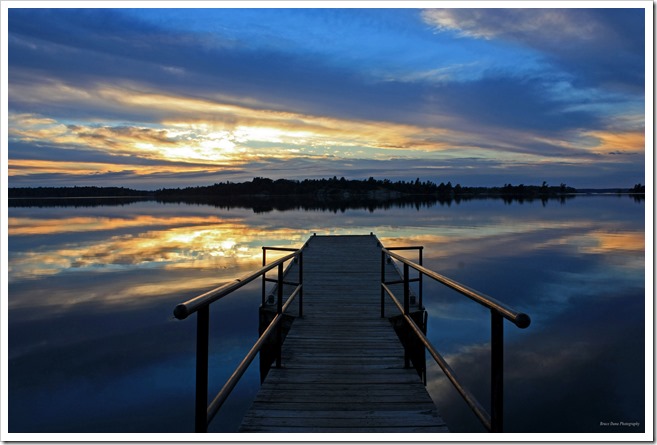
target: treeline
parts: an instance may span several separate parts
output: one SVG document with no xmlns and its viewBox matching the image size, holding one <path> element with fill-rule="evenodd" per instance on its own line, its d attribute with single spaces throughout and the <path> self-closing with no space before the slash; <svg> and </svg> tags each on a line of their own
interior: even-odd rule
<svg viewBox="0 0 657 445">
<path fill-rule="evenodd" d="M 290 195 L 305 196 L 331 196 L 335 197 L 344 196 L 363 195 L 389 197 L 398 197 L 404 195 L 423 195 L 437 193 L 438 187 L 435 183 L 428 181 L 404 181 L 376 180 L 371 177 L 367 180 L 348 180 L 343 177 L 339 179 L 334 176 L 333 178 L 296 180 L 282 179 L 275 180 L 258 177 L 249 182 L 234 183 L 229 181 L 215 184 L 210 186 L 190 187 L 179 189 L 161 189 L 155 192 L 156 198 L 161 199 L 191 196 L 238 196 L 242 195 L 255 196 L 286 196 Z"/>
<path fill-rule="evenodd" d="M 630 193 L 639 194 L 645 194 L 645 185 L 643 185 L 639 183 L 640 184 L 635 184 L 633 188 L 629 190 Z"/>
<path fill-rule="evenodd" d="M 137 190 L 123 187 L 108 187 L 86 186 L 76 186 L 72 187 L 34 187 L 8 188 L 8 198 L 67 198 L 106 197 L 139 197 L 154 196 L 153 192 Z"/>
<path fill-rule="evenodd" d="M 366 180 L 350 180 L 335 177 L 331 178 L 295 180 L 285 179 L 274 180 L 267 178 L 258 177 L 246 182 L 232 182 L 228 181 L 206 186 L 179 188 L 164 188 L 154 191 L 146 191 L 120 187 L 77 186 L 73 187 L 28 187 L 8 189 L 8 198 L 34 198 L 149 198 L 164 202 L 201 202 L 251 198 L 259 200 L 277 197 L 293 196 L 305 199 L 334 200 L 356 200 L 381 201 L 419 197 L 442 200 L 455 199 L 488 198 L 541 199 L 574 195 L 578 190 L 563 183 L 556 186 L 549 185 L 544 181 L 542 185 L 506 184 L 501 187 L 467 187 L 449 182 L 440 184 L 427 180 L 404 181 L 378 180 L 371 177 Z M 645 186 L 637 183 L 632 189 L 617 189 L 618 193 L 645 194 Z"/>
<path fill-rule="evenodd" d="M 495 196 L 515 196 L 530 197 L 553 196 L 576 193 L 576 189 L 565 185 L 551 186 L 544 182 L 541 186 L 531 186 L 506 184 L 502 187 L 464 187 L 459 184 L 454 185 L 450 182 L 437 184 L 431 181 L 404 181 L 378 180 L 371 177 L 366 180 L 348 180 L 343 177 L 339 179 L 334 176 L 333 178 L 296 180 L 280 179 L 276 180 L 258 177 L 249 182 L 234 183 L 230 182 L 215 183 L 214 185 L 173 189 L 160 189 L 155 192 L 156 200 L 168 200 L 186 198 L 244 196 L 311 196 L 321 198 L 350 198 L 358 196 L 365 196 L 372 199 L 394 199 L 406 196 L 424 196 L 428 195 L 443 198 L 469 197 L 476 196 L 488 197 Z"/>
</svg>

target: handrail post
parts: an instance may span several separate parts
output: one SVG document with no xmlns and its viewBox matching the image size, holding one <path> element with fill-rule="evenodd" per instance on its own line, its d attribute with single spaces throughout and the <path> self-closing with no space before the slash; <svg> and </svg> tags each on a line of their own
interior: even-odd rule
<svg viewBox="0 0 657 445">
<path fill-rule="evenodd" d="M 491 308 L 491 432 L 503 432 L 503 316 L 497 311 Z"/>
<path fill-rule="evenodd" d="M 196 363 L 196 388 L 195 411 L 195 432 L 207 432 L 207 416 L 208 394 L 208 361 L 209 339 L 209 305 L 198 310 L 197 315 L 197 340 Z"/>
<path fill-rule="evenodd" d="M 284 277 L 283 263 L 278 264 L 278 272 L 277 295 L 277 314 L 280 315 L 282 314 L 283 284 L 283 275 Z M 281 367 L 282 334 L 282 328 L 279 322 L 277 329 L 277 348 L 276 367 L 279 368 Z"/>
<path fill-rule="evenodd" d="M 404 307 L 404 315 L 408 315 L 410 308 L 410 297 L 409 274 L 409 268 L 408 264 L 404 263 L 403 268 L 403 272 L 404 276 L 403 277 Z"/>
<path fill-rule="evenodd" d="M 299 257 L 298 255 L 299 263 L 299 283 L 301 286 L 299 293 L 299 318 L 303 317 L 303 252 L 299 250 Z"/>
<path fill-rule="evenodd" d="M 404 303 L 404 315 L 407 316 L 409 315 L 410 307 L 410 297 L 409 274 L 409 268 L 408 264 L 404 263 L 403 268 L 403 281 Z M 408 350 L 409 346 L 408 343 L 404 349 L 405 368 L 410 368 L 410 355 Z"/>
<path fill-rule="evenodd" d="M 265 304 L 266 286 L 266 273 L 265 273 L 263 274 L 262 275 L 262 296 L 261 301 L 263 308 Z M 266 253 L 267 249 L 266 247 L 262 247 L 263 253 L 262 263 L 262 267 L 266 267 Z"/>
<path fill-rule="evenodd" d="M 423 273 L 420 271 L 418 271 L 419 275 L 418 291 L 419 295 L 419 302 L 418 300 L 419 307 L 418 307 L 421 311 L 423 308 Z M 423 267 L 423 246 L 419 246 L 419 265 Z"/>
<path fill-rule="evenodd" d="M 384 284 L 385 282 L 385 255 L 386 255 L 384 250 L 382 250 L 381 253 L 381 283 Z M 382 285 L 381 288 L 381 293 L 380 310 L 380 314 L 381 318 L 385 318 L 385 306 L 384 289 Z"/>
</svg>

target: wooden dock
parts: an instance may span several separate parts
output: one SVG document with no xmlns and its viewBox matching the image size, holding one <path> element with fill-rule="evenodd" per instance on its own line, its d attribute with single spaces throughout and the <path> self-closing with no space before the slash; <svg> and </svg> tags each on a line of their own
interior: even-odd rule
<svg viewBox="0 0 657 445">
<path fill-rule="evenodd" d="M 386 317 L 380 318 L 381 246 L 375 235 L 365 236 L 313 236 L 303 248 L 303 316 L 295 319 L 282 347 L 282 368 L 272 367 L 240 427 L 239 432 L 271 432 L 290 433 L 303 432 L 344 433 L 358 432 L 383 433 L 411 432 L 430 433 L 448 431 L 416 370 L 405 367 L 404 350 L 388 317 L 399 313 L 391 302 L 387 302 Z M 387 264 L 388 277 L 398 276 L 393 265 Z"/>
</svg>

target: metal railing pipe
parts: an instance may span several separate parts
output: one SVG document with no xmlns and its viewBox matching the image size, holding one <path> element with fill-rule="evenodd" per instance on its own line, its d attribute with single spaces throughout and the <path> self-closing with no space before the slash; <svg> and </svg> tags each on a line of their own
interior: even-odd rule
<svg viewBox="0 0 657 445">
<path fill-rule="evenodd" d="M 206 426 L 210 423 L 241 378 L 268 338 L 276 329 L 282 318 L 282 314 L 277 314 L 272 320 L 266 329 L 233 373 L 207 408 L 205 418 Z"/>
<path fill-rule="evenodd" d="M 225 284 L 187 301 L 177 305 L 174 310 L 174 316 L 178 319 L 184 319 L 201 308 L 210 304 L 233 292 L 254 280 L 268 271 L 289 260 L 297 256 L 298 251 L 278 259 L 256 271 L 246 275 L 231 282 Z"/>
<path fill-rule="evenodd" d="M 285 303 L 282 307 L 282 314 L 286 313 L 287 310 L 290 305 L 296 297 L 297 295 L 301 296 L 302 292 L 302 284 L 299 284 L 292 293 L 287 299 Z"/>
<path fill-rule="evenodd" d="M 453 370 L 441 355 L 438 353 L 422 331 L 410 316 L 403 313 L 404 309 L 402 304 L 395 297 L 392 291 L 383 282 L 381 286 L 390 297 L 401 313 L 406 321 L 428 351 L 434 360 L 439 366 L 455 388 L 476 416 L 488 431 L 492 431 L 491 417 L 485 409 L 471 393 L 468 389 L 462 386 Z"/>
<path fill-rule="evenodd" d="M 299 284 L 300 283 L 288 281 L 283 280 L 282 283 L 282 284 L 287 285 L 293 285 L 295 286 Z M 279 281 L 278 279 L 270 278 L 266 278 L 265 281 L 267 282 L 274 283 L 278 283 Z"/>
<path fill-rule="evenodd" d="M 427 276 L 448 286 L 480 304 L 496 311 L 520 328 L 526 328 L 530 325 L 531 321 L 530 317 L 526 314 L 515 311 L 504 304 L 485 294 L 476 291 L 464 285 L 413 262 L 384 248 L 387 254 Z"/>
<path fill-rule="evenodd" d="M 176 306 L 174 310 L 174 316 L 179 319 L 184 319 L 196 312 L 197 316 L 196 380 L 195 409 L 195 432 L 207 432 L 207 427 L 244 373 L 271 334 L 276 331 L 278 335 L 278 345 L 282 344 L 280 322 L 284 313 L 297 295 L 301 295 L 303 278 L 302 253 L 301 249 L 264 247 L 263 252 L 263 259 L 262 268 L 216 288 Z M 263 306 L 265 293 L 266 273 L 277 267 L 278 277 L 278 292 L 277 313 L 265 330 L 211 403 L 208 406 L 209 322 L 210 305 L 225 296 L 239 289 L 259 277 L 263 276 Z M 287 270 L 283 271 L 284 265 L 287 261 L 297 258 L 300 263 L 299 283 L 286 283 L 283 278 Z M 294 252 L 266 265 L 266 250 L 277 250 Z M 282 298 L 284 284 L 292 284 L 296 287 L 283 306 Z M 276 362 L 280 367 L 280 348 Z M 301 298 L 299 313 L 302 313 Z"/>
<path fill-rule="evenodd" d="M 300 284 L 288 298 L 285 304 L 282 308 L 282 313 L 275 316 L 239 365 L 207 408 L 206 417 L 206 425 L 210 423 L 217 413 L 227 398 L 235 387 L 266 341 L 275 331 L 278 331 L 278 324 L 282 321 L 282 317 L 289 306 L 302 289 Z"/>
</svg>

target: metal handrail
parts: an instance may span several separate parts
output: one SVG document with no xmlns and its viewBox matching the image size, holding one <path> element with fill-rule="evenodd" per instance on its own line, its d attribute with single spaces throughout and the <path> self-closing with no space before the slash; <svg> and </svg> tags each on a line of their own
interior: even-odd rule
<svg viewBox="0 0 657 445">
<path fill-rule="evenodd" d="M 383 248 L 388 252 L 395 250 L 418 250 L 418 263 L 421 267 L 423 264 L 423 246 L 396 246 L 394 247 L 389 247 Z M 418 287 L 418 306 L 421 310 L 423 307 L 423 274 L 420 272 L 418 277 L 409 281 L 414 282 L 419 282 Z M 400 284 L 404 281 L 397 282 L 393 281 L 391 282 L 387 282 L 387 284 Z"/>
<path fill-rule="evenodd" d="M 471 394 L 469 390 L 461 385 L 452 369 L 442 356 L 436 350 L 424 334 L 422 330 L 408 314 L 404 314 L 404 310 L 401 303 L 395 297 L 393 293 L 387 285 L 383 284 L 381 285 L 401 312 L 403 316 L 425 347 L 429 352 L 451 382 L 487 429 L 490 430 L 491 428 L 490 416 L 477 399 Z"/>
<path fill-rule="evenodd" d="M 243 276 L 189 300 L 177 305 L 174 310 L 174 316 L 181 320 L 186 318 L 203 307 L 207 306 L 242 287 L 281 264 L 289 260 L 298 256 L 299 251 L 280 258 L 256 271 Z"/>
<path fill-rule="evenodd" d="M 239 365 L 210 404 L 207 408 L 207 425 L 211 422 L 225 401 L 246 371 L 249 366 L 266 341 L 275 332 L 275 329 L 281 320 L 287 309 L 294 299 L 301 291 L 302 286 L 300 283 L 288 298 L 280 313 L 275 316 Z"/>
<path fill-rule="evenodd" d="M 390 249 L 382 248 L 381 283 L 382 292 L 381 307 L 381 316 L 384 317 L 384 306 L 383 292 L 387 293 L 400 311 L 410 327 L 430 354 L 488 431 L 497 432 L 502 432 L 503 428 L 503 317 L 508 319 L 521 328 L 527 328 L 531 321 L 528 315 L 514 310 L 500 302 L 486 295 L 476 291 L 413 262 L 399 255 L 392 253 Z M 410 284 L 409 271 L 410 267 L 417 270 L 421 276 L 425 275 L 463 294 L 490 309 L 491 315 L 491 415 L 487 412 L 474 396 L 459 382 L 454 372 L 445 360 L 436 350 L 419 327 L 409 315 Z M 403 276 L 404 300 L 403 306 L 397 299 L 387 284 L 392 284 L 385 281 L 385 267 L 386 255 L 401 261 L 404 266 Z"/>
<path fill-rule="evenodd" d="M 390 251 L 389 249 L 383 248 L 382 250 L 387 254 L 423 274 L 459 292 L 482 305 L 498 312 L 505 318 L 512 322 L 518 327 L 523 329 L 528 327 L 531 321 L 530 317 L 526 314 L 514 310 L 495 299 L 444 276 L 411 261 L 401 256 Z"/>
<path fill-rule="evenodd" d="M 195 413 L 195 432 L 207 432 L 207 427 L 265 343 L 265 342 L 275 331 L 278 336 L 278 345 L 282 343 L 281 330 L 279 325 L 285 312 L 298 294 L 299 298 L 299 314 L 302 315 L 303 271 L 303 254 L 302 249 L 274 248 L 293 252 L 266 265 L 263 258 L 263 267 L 258 270 L 198 296 L 176 306 L 174 310 L 174 316 L 181 320 L 196 312 L 197 316 L 196 380 Z M 260 276 L 265 277 L 266 273 L 274 268 L 278 268 L 277 293 L 278 297 L 276 315 L 209 405 L 208 404 L 208 368 L 209 338 L 209 310 L 211 304 L 237 290 Z M 299 283 L 283 282 L 284 273 L 283 267 L 286 262 L 293 259 L 299 259 Z M 283 284 L 294 284 L 296 287 L 283 305 Z M 281 358 L 280 347 L 276 358 L 277 367 L 281 366 Z"/>
</svg>

